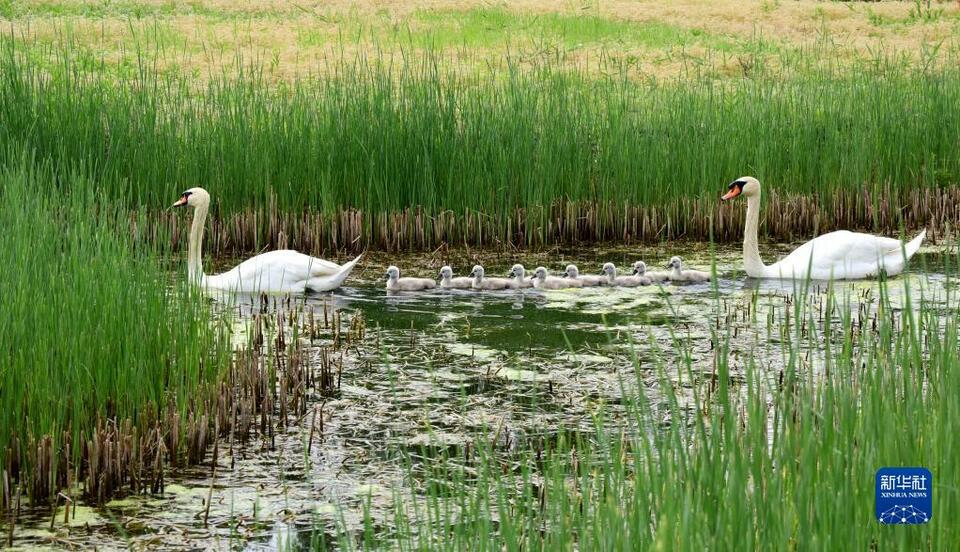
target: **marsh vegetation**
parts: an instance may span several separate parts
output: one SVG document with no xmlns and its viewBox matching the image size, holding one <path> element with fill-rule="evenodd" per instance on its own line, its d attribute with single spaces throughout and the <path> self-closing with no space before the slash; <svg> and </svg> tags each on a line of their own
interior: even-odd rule
<svg viewBox="0 0 960 552">
<path fill-rule="evenodd" d="M 944 447 L 952 431 L 948 390 L 955 384 L 956 294 L 956 254 L 929 250 L 916 262 L 917 272 L 888 282 L 810 284 L 761 283 L 742 278 L 733 250 L 683 252 L 694 266 L 716 260 L 720 283 L 638 288 L 492 292 L 440 291 L 384 296 L 380 276 L 389 257 L 370 259 L 366 277 L 340 292 L 290 300 L 249 296 L 212 303 L 216 316 L 234 320 L 232 343 L 238 349 L 235 382 L 256 405 L 256 389 L 299 390 L 294 394 L 271 395 L 269 409 L 239 409 L 233 431 L 194 468 L 182 468 L 158 494 L 134 494 L 80 514 L 88 530 L 66 529 L 61 508 L 51 534 L 49 512 L 23 516 L 21 537 L 41 542 L 56 534 L 75 543 L 204 543 L 343 547 L 461 545 L 484 541 L 490 546 L 612 546 L 680 538 L 690 547 L 734 542 L 751 533 L 756 547 L 802 537 L 784 515 L 801 517 L 813 507 L 825 545 L 842 541 L 907 545 L 952 537 L 947 523 L 935 535 L 885 532 L 872 519 L 871 485 L 875 463 L 899 464 L 918 457 L 936 473 L 954 469 Z M 576 258 L 586 267 L 608 258 L 623 266 L 638 253 L 653 260 L 664 253 L 654 249 L 565 250 L 558 262 Z M 478 258 L 461 252 L 449 257 L 455 266 L 482 259 L 493 273 L 507 273 L 511 259 Z M 935 509 L 948 516 L 956 499 L 948 488 L 937 487 Z M 404 257 L 404 265 L 428 266 L 430 255 Z M 890 439 L 889 425 L 898 423 L 908 435 Z M 261 372 L 244 370 L 249 358 L 260 358 Z M 116 520 L 134 525 L 136 532 L 117 532 Z M 686 505 L 703 505 L 689 522 Z M 558 260 L 556 252 L 543 256 L 543 264 Z M 262 383 L 238 385 L 249 376 Z M 716 524 L 730 529 L 704 532 Z"/>
<path fill-rule="evenodd" d="M 0 3 L 0 138 L 0 523 L 4 545 L 81 547 L 498 548 L 948 548 L 958 537 L 950 522 L 933 522 L 922 531 L 888 531 L 872 518 L 873 473 L 883 465 L 923 465 L 935 473 L 934 519 L 953 520 L 960 500 L 949 478 L 959 469 L 948 449 L 958 426 L 957 222 L 960 218 L 960 81 L 956 7 L 951 3 L 679 2 L 673 11 L 657 3 L 597 3 L 561 8 L 524 1 L 508 8 L 467 2 L 442 6 L 290 3 L 136 2 Z M 744 205 L 720 206 L 725 183 L 744 174 L 756 174 L 766 185 L 761 235 L 769 258 L 796 242 L 838 228 L 905 237 L 927 228 L 929 241 L 902 276 L 851 282 L 762 282 L 747 278 L 731 244 L 741 239 Z M 215 194 L 205 246 L 214 269 L 268 249 L 289 248 L 334 259 L 368 253 L 344 288 L 324 294 L 207 296 L 188 286 L 182 267 L 190 219 L 167 208 L 182 191 L 196 185 Z M 445 263 L 464 276 L 475 263 L 504 278 L 515 261 L 560 273 L 570 262 L 593 274 L 606 262 L 663 266 L 673 255 L 715 277 L 710 283 L 658 284 L 640 288 L 384 293 L 381 275 L 393 263 L 408 276 L 434 277 Z"/>
</svg>

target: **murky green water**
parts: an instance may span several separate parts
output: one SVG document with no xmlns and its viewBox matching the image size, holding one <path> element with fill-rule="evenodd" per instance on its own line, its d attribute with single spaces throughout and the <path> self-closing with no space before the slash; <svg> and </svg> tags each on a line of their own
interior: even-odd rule
<svg viewBox="0 0 960 552">
<path fill-rule="evenodd" d="M 576 290 L 483 292 L 442 290 L 387 295 L 381 277 L 387 264 L 398 264 L 406 275 L 435 276 L 441 264 L 451 263 L 459 274 L 481 261 L 490 275 L 505 275 L 512 262 L 524 262 L 530 269 L 541 264 L 556 270 L 575 261 L 583 273 L 594 272 L 606 260 L 626 267 L 640 257 L 656 270 L 673 254 L 682 254 L 688 266 L 709 270 L 711 251 L 689 246 L 682 252 L 651 248 L 570 251 L 512 256 L 459 252 L 386 258 L 371 255 L 345 288 L 334 293 L 311 295 L 292 302 L 292 308 L 312 312 L 317 320 L 336 309 L 345 317 L 363 316 L 368 330 L 365 342 L 344 352 L 339 393 L 323 401 L 324 430 L 307 452 L 311 422 L 308 418 L 264 441 L 221 455 L 215 485 L 210 488 L 210 466 L 168 475 L 169 484 L 161 496 L 136 496 L 114 501 L 99 509 L 81 506 L 67 527 L 60 514 L 51 532 L 49 512 L 33 514 L 14 534 L 16 544 L 121 547 L 132 545 L 165 548 L 199 547 L 268 549 L 304 545 L 314 527 L 333 535 L 338 527 L 360 532 L 364 507 L 369 507 L 374 518 L 384 520 L 396 493 L 416 496 L 423 482 L 404 463 L 429 463 L 435 451 L 465 447 L 480 435 L 508 448 L 565 433 L 590 434 L 601 411 L 608 430 L 623 422 L 623 394 L 644 394 L 669 424 L 668 405 L 657 402 L 663 375 L 680 389 L 687 384 L 679 367 L 689 362 L 694 374 L 709 374 L 713 368 L 716 335 L 731 335 L 734 380 L 750 355 L 773 378 L 782 364 L 779 342 L 792 337 L 784 322 L 798 297 L 807 297 L 824 318 L 840 316 L 843 309 L 867 320 L 878 298 L 878 282 L 844 282 L 833 284 L 841 303 L 830 312 L 824 283 L 801 291 L 795 283 L 747 280 L 740 271 L 739 249 L 721 249 L 715 257 L 720 280 L 713 284 L 672 285 L 637 288 L 587 288 Z M 893 280 L 888 288 L 894 303 L 903 307 L 922 298 L 932 308 L 947 308 L 946 253 L 925 249 L 914 265 L 920 272 Z M 242 315 L 285 307 L 243 296 L 219 307 Z M 206 525 L 203 520 L 207 496 L 213 497 Z M 319 349 L 311 349 L 310 361 L 319 362 Z M 818 355 L 816 342 L 807 346 Z"/>
</svg>

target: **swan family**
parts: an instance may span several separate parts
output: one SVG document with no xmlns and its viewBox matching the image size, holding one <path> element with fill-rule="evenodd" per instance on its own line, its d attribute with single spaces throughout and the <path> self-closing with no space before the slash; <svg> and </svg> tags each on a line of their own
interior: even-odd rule
<svg viewBox="0 0 960 552">
<path fill-rule="evenodd" d="M 598 275 L 581 275 L 576 264 L 568 264 L 560 277 L 552 275 L 546 267 L 537 266 L 529 277 L 523 264 L 514 264 L 505 277 L 488 277 L 483 266 L 479 265 L 474 266 L 468 277 L 455 277 L 452 267 L 448 265 L 441 268 L 438 281 L 429 278 L 401 277 L 399 267 L 389 266 L 386 273 L 386 289 L 391 292 L 402 291 L 423 291 L 436 288 L 447 289 L 466 289 L 491 291 L 529 288 L 552 290 L 599 286 L 616 287 L 636 287 L 650 285 L 656 282 L 704 282 L 710 279 L 709 273 L 683 269 L 680 257 L 673 257 L 667 267 L 674 268 L 672 272 L 647 273 L 645 261 L 635 261 L 630 275 L 618 275 L 616 266 L 609 262 L 603 264 Z"/>
<path fill-rule="evenodd" d="M 761 188 L 758 179 L 747 176 L 731 182 L 721 200 L 728 201 L 740 197 L 746 198 L 747 206 L 743 243 L 743 261 L 746 274 L 753 278 L 780 279 L 814 279 L 819 280 L 871 278 L 882 274 L 893 277 L 903 272 L 909 260 L 919 249 L 926 235 L 925 229 L 907 243 L 898 239 L 840 230 L 819 236 L 802 245 L 774 264 L 765 265 L 759 254 L 758 235 L 760 216 Z M 209 210 L 210 194 L 202 188 L 196 187 L 184 191 L 173 207 L 193 207 L 194 215 L 189 236 L 187 271 L 191 282 L 205 289 L 235 292 L 285 292 L 326 291 L 338 288 L 347 278 L 363 255 L 341 264 L 289 250 L 277 250 L 258 255 L 221 274 L 205 275 L 202 265 L 202 245 L 205 220 Z M 659 282 L 707 282 L 711 277 L 709 273 L 685 268 L 680 257 L 673 257 L 667 265 L 669 272 L 647 272 L 644 261 L 636 261 L 630 275 L 618 275 L 615 264 L 605 263 L 598 275 L 581 275 L 576 265 L 568 265 L 560 277 L 551 275 L 545 267 L 537 267 L 528 279 L 523 265 L 514 265 L 507 277 L 487 277 L 482 266 L 476 265 L 468 276 L 454 277 L 452 269 L 446 265 L 440 272 L 439 287 L 446 289 L 502 290 L 523 288 L 554 289 L 590 286 L 636 287 Z M 415 291 L 436 288 L 438 283 L 432 279 L 401 277 L 398 267 L 392 266 L 387 270 L 387 288 L 394 291 Z"/>
</svg>

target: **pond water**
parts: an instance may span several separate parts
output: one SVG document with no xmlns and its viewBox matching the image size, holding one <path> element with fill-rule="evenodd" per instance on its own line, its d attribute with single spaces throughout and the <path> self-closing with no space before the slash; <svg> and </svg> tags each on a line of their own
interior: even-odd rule
<svg viewBox="0 0 960 552">
<path fill-rule="evenodd" d="M 310 436 L 315 419 L 310 416 L 273 436 L 221 455 L 212 489 L 209 467 L 195 467 L 170 475 L 163 495 L 125 497 L 98 508 L 80 505 L 67 528 L 60 515 L 51 532 L 48 512 L 27 517 L 14 533 L 15 545 L 123 546 L 272 549 L 307 546 L 314 530 L 323 530 L 329 538 L 340 527 L 360 532 L 366 507 L 374 519 L 385 520 L 396 494 L 416 494 L 419 482 L 410 476 L 410 462 L 429 462 L 431 451 L 463 448 L 481 435 L 508 449 L 563 433 L 590 434 L 601 410 L 608 430 L 623 422 L 623 395 L 644 394 L 669 424 L 668 406 L 657 401 L 663 375 L 682 388 L 686 363 L 695 375 L 713 371 L 717 339 L 730 335 L 732 378 L 741 377 L 747 357 L 773 378 L 782 364 L 780 341 L 791 338 L 785 320 L 800 295 L 822 311 L 828 284 L 816 283 L 801 291 L 795 283 L 750 280 L 740 272 L 739 248 L 711 249 L 687 244 L 681 252 L 659 248 L 608 248 L 509 254 L 457 251 L 390 257 L 370 255 L 344 288 L 332 293 L 307 295 L 288 302 L 247 297 L 213 299 L 224 312 L 239 313 L 237 340 L 242 343 L 244 319 L 254 313 L 291 308 L 320 318 L 336 309 L 345 318 L 362 317 L 366 327 L 365 343 L 344 350 L 338 393 L 330 397 L 311 396 L 311 409 L 319 409 L 324 428 L 320 436 Z M 546 291 L 528 290 L 499 292 L 444 291 L 386 294 L 382 278 L 386 264 L 398 264 L 406 275 L 435 276 L 441 264 L 450 263 L 461 274 L 480 261 L 490 275 L 504 275 L 514 262 L 560 270 L 568 262 L 577 262 L 582 273 L 595 272 L 605 260 L 624 267 L 641 258 L 652 270 L 661 269 L 672 254 L 681 254 L 687 266 L 709 270 L 713 259 L 721 277 L 716 283 Z M 923 301 L 931 308 L 957 308 L 944 267 L 952 257 L 944 250 L 928 248 L 916 259 L 916 273 L 891 280 L 888 291 L 895 306 Z M 841 307 L 860 317 L 869 317 L 879 300 L 878 281 L 833 283 Z M 306 344 L 309 361 L 320 363 L 318 343 Z M 765 251 L 767 259 L 784 252 L 779 248 Z"/>
</svg>

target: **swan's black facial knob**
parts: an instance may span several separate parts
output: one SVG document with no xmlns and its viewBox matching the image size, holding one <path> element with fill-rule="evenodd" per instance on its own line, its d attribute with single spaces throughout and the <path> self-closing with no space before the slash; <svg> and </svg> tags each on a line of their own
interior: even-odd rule
<svg viewBox="0 0 960 552">
<path fill-rule="evenodd" d="M 722 200 L 728 200 L 733 198 L 739 195 L 743 192 L 743 188 L 746 184 L 746 181 L 742 180 L 737 180 L 728 185 L 728 192 L 721 197 Z"/>
<path fill-rule="evenodd" d="M 173 205 L 173 207 L 181 207 L 187 205 L 190 195 L 193 193 L 189 191 L 185 191 L 177 201 Z"/>
</svg>

